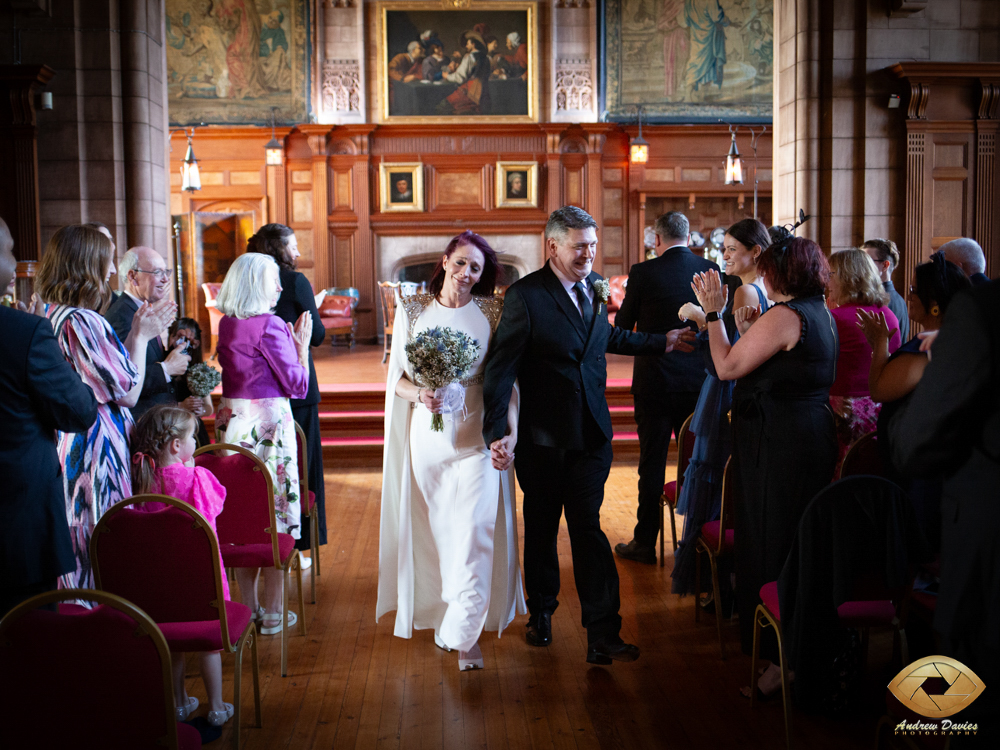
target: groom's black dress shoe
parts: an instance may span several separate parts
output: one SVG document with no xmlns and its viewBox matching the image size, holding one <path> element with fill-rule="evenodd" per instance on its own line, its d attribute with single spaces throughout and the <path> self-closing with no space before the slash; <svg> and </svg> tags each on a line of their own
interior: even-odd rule
<svg viewBox="0 0 1000 750">
<path fill-rule="evenodd" d="M 628 544 L 620 543 L 615 546 L 615 553 L 620 557 L 642 563 L 652 565 L 656 563 L 656 555 L 654 547 L 643 545 L 633 539 Z"/>
<path fill-rule="evenodd" d="M 641 654 L 638 647 L 624 642 L 619 636 L 602 638 L 589 644 L 587 658 L 587 663 L 606 665 L 611 664 L 612 660 L 628 662 L 637 660 Z"/>
<path fill-rule="evenodd" d="M 527 626 L 526 641 L 531 645 L 541 647 L 548 646 L 551 642 L 551 614 L 547 613 L 541 613 L 530 618 Z"/>
</svg>

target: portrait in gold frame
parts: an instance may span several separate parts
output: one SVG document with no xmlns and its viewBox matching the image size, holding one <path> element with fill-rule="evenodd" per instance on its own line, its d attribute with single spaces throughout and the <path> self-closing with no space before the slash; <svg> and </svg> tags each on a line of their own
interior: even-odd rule
<svg viewBox="0 0 1000 750">
<path fill-rule="evenodd" d="M 419 162 L 401 163 L 388 163 L 382 162 L 379 169 L 380 211 L 385 212 L 424 212 L 423 175 L 423 164 Z"/>
<path fill-rule="evenodd" d="M 535 208 L 538 204 L 538 166 L 537 162 L 531 162 L 497 161 L 495 172 L 495 199 L 497 208 Z"/>
<path fill-rule="evenodd" d="M 538 121 L 539 53 L 537 23 L 537 4 L 533 2 L 476 2 L 467 9 L 447 9 L 440 0 L 381 0 L 376 3 L 377 43 L 378 120 L 384 123 L 454 123 L 499 122 L 526 123 Z M 429 55 L 436 41 L 443 49 L 436 55 Z M 470 65 L 466 58 L 482 61 L 484 49 L 486 61 Z M 415 42 L 421 44 L 419 56 L 411 47 Z M 483 64 L 489 67 L 488 81 L 484 76 Z M 438 62 L 423 66 L 432 56 Z"/>
</svg>

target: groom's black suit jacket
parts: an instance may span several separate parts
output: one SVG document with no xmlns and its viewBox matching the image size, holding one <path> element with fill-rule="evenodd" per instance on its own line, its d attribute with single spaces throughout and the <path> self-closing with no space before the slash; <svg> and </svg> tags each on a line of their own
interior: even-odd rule
<svg viewBox="0 0 1000 750">
<path fill-rule="evenodd" d="M 518 443 L 572 450 L 594 450 L 612 439 L 612 426 L 605 393 L 607 375 L 606 352 L 630 355 L 660 353 L 666 348 L 666 335 L 633 333 L 608 324 L 606 305 L 594 301 L 595 312 L 590 330 L 585 328 L 581 315 L 548 263 L 543 268 L 524 277 L 507 289 L 502 316 L 487 356 L 484 387 L 484 439 L 487 445 L 505 435 L 509 398 L 515 379 L 519 380 L 520 398 Z M 587 279 L 592 283 L 603 278 L 593 272 Z"/>
</svg>

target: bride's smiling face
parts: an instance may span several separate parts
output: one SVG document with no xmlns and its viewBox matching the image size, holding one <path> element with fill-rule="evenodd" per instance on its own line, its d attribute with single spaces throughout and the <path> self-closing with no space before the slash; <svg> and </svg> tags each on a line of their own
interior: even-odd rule
<svg viewBox="0 0 1000 750">
<path fill-rule="evenodd" d="M 483 253 L 473 245 L 461 245 L 454 250 L 450 257 L 445 255 L 443 262 L 445 273 L 445 285 L 451 284 L 454 290 L 461 294 L 471 294 L 471 290 L 479 281 L 483 273 L 485 261 Z"/>
</svg>

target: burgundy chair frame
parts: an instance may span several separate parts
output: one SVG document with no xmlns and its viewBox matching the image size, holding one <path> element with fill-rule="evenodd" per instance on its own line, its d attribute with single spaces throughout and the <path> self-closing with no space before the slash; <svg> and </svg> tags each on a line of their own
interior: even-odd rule
<svg viewBox="0 0 1000 750">
<path fill-rule="evenodd" d="M 164 734 L 145 743 L 142 738 L 135 738 L 134 748 L 164 747 L 176 750 L 180 747 L 180 732 L 184 731 L 189 736 L 185 746 L 193 747 L 190 727 L 180 731 L 175 717 L 170 652 L 165 637 L 152 619 L 136 605 L 114 594 L 88 589 L 63 589 L 37 595 L 17 605 L 0 620 L 0 666 L 6 667 L 11 663 L 3 651 L 23 648 L 9 631 L 17 622 L 33 613 L 42 606 L 81 599 L 114 609 L 133 620 L 136 626 L 129 635 L 132 646 L 137 638 L 150 638 L 159 656 L 162 690 L 161 696 L 148 696 L 151 701 L 162 702 Z M 0 708 L 0 720 L 7 729 L 5 733 L 8 741 L 13 741 L 9 734 L 10 728 L 24 722 L 25 718 L 8 699 L 5 695 Z M 105 725 L 114 721 L 114 717 L 104 713 L 108 707 L 101 701 L 101 696 L 86 689 L 81 689 L 78 696 L 83 700 L 92 697 L 94 725 Z M 87 727 L 73 726 L 75 742 L 79 747 L 100 745 L 101 738 L 90 736 Z M 0 673 L 0 681 L 16 694 L 23 694 L 22 676 Z M 82 682 L 94 676 L 87 674 L 72 674 L 45 670 L 45 676 L 51 680 L 68 680 Z M 95 611 L 73 606 L 69 615 L 64 611 L 49 613 L 54 617 L 66 618 L 66 624 L 70 624 L 70 618 L 91 616 Z M 137 666 L 134 661 L 126 658 L 114 661 L 114 666 L 126 673 L 131 666 L 133 675 Z M 45 728 L 34 725 L 28 728 L 36 743 L 45 733 Z M 26 701 L 39 701 L 43 697 L 33 693 L 23 695 Z M 73 664 L 61 663 L 56 667 L 62 667 L 68 671 L 73 668 Z M 35 667 L 44 669 L 44 663 L 37 663 Z M 202 746 L 199 737 L 197 747 Z M 82 649 L 86 644 L 78 644 Z"/>
<path fill-rule="evenodd" d="M 722 630 L 722 611 L 718 571 L 718 558 L 725 554 L 730 554 L 733 549 L 733 543 L 727 543 L 727 532 L 733 531 L 735 523 L 735 480 L 732 467 L 732 457 L 727 460 L 724 470 L 722 486 L 722 503 L 719 521 L 704 524 L 696 540 L 696 574 L 694 583 L 695 613 L 696 623 L 700 620 L 701 551 L 706 553 L 710 562 L 712 578 L 715 614 L 721 658 L 726 659 Z M 718 541 L 710 539 L 714 534 L 706 535 L 706 528 L 713 528 L 718 525 Z"/>
<path fill-rule="evenodd" d="M 234 684 L 234 749 L 239 750 L 241 718 L 242 658 L 245 647 L 250 644 L 251 651 L 255 709 L 255 727 L 261 727 L 261 708 L 257 638 L 252 617 L 243 628 L 237 639 L 233 641 L 224 595 L 218 541 L 215 533 L 203 515 L 191 505 L 170 496 L 155 494 L 141 494 L 113 505 L 101 518 L 95 528 L 90 547 L 95 583 L 101 590 L 127 584 L 127 576 L 119 582 L 117 571 L 101 564 L 101 546 L 115 540 L 114 525 L 118 516 L 123 512 L 146 502 L 162 503 L 187 514 L 193 521 L 192 529 L 199 529 L 207 539 L 210 559 L 202 563 L 214 579 L 214 599 L 209 602 L 192 602 L 188 605 L 174 605 L 196 616 L 214 609 L 219 625 L 223 650 L 235 655 Z M 211 648 L 193 649 L 187 644 L 181 649 L 175 642 L 176 651 L 211 650 Z M 184 622 L 171 619 L 160 621 L 165 625 L 176 626 Z M 163 602 L 152 602 L 147 606 L 154 612 Z M 192 619 L 188 622 L 206 622 L 208 618 Z M 174 576 L 173 571 L 165 571 L 164 575 Z M 231 602 L 240 608 L 245 605 Z"/>
<path fill-rule="evenodd" d="M 315 493 L 309 490 L 308 475 L 308 442 L 304 431 L 297 421 L 295 422 L 300 488 L 300 496 L 308 500 L 310 523 L 310 546 L 312 558 L 312 566 L 310 578 L 311 592 L 311 603 L 316 604 L 316 577 L 321 574 L 320 563 L 318 527 L 319 523 L 318 508 L 315 501 Z"/>
<path fill-rule="evenodd" d="M 263 544 L 271 544 L 271 565 L 283 573 L 281 652 L 281 676 L 287 676 L 288 601 L 289 573 L 293 568 L 296 574 L 300 611 L 298 622 L 301 636 L 306 636 L 305 612 L 300 557 L 295 547 L 283 560 L 280 552 L 279 537 L 288 535 L 278 534 L 273 481 L 270 471 L 261 459 L 250 450 L 233 444 L 215 443 L 196 450 L 194 454 L 196 465 L 199 457 L 211 454 L 218 458 L 226 458 L 228 454 L 239 454 L 252 463 L 254 474 L 260 474 L 263 480 L 260 484 L 261 493 L 255 497 L 250 497 L 243 491 L 233 491 L 226 484 L 225 477 L 216 475 L 220 483 L 227 487 L 227 499 L 222 513 L 217 517 L 216 522 L 223 561 L 226 567 L 270 567 L 266 565 L 247 566 L 231 564 L 230 560 L 240 553 L 240 546 Z M 262 517 L 261 507 L 253 508 L 253 502 L 266 502 L 267 526 L 254 530 L 251 538 L 235 519 L 256 515 Z"/>
</svg>

